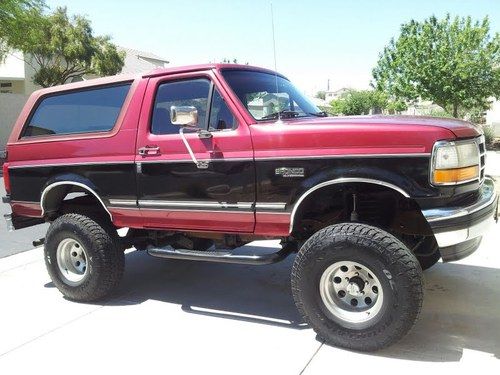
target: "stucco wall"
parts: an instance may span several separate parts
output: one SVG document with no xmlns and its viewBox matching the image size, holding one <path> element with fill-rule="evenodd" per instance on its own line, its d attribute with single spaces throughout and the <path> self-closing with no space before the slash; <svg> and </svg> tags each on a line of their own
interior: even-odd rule
<svg viewBox="0 0 500 375">
<path fill-rule="evenodd" d="M 13 126 L 18 116 L 27 100 L 27 96 L 20 94 L 0 94 L 0 150 L 4 150 L 7 141 Z"/>
</svg>

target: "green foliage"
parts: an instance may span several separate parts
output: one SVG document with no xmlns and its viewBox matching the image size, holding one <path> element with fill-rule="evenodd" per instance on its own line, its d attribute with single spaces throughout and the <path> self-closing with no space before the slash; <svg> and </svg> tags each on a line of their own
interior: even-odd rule
<svg viewBox="0 0 500 375">
<path fill-rule="evenodd" d="M 44 6 L 44 2 L 41 0 L 0 0 L 0 63 L 4 59 L 9 50 L 8 43 L 8 39 L 13 35 L 18 35 L 23 33 L 23 30 L 18 28 L 18 20 L 24 18 L 31 10 L 36 9 L 41 10 Z"/>
<path fill-rule="evenodd" d="M 331 101 L 331 113 L 338 115 L 364 115 L 369 114 L 372 110 L 380 112 L 386 110 L 390 113 L 400 112 L 406 109 L 406 104 L 402 101 L 391 101 L 386 94 L 380 91 L 368 90 L 349 90 L 338 99 Z"/>
<path fill-rule="evenodd" d="M 332 116 L 339 115 L 339 114 L 334 112 L 333 108 L 330 106 L 318 106 L 318 107 L 321 111 L 326 113 L 330 116 Z"/>
<path fill-rule="evenodd" d="M 315 97 L 320 99 L 325 100 L 326 96 L 326 92 L 321 90 L 316 93 Z"/>
<path fill-rule="evenodd" d="M 394 97 L 409 101 L 418 99 L 431 100 L 457 117 L 460 109 L 489 108 L 488 98 L 492 96 L 500 98 L 500 35 L 491 36 L 489 32 L 490 27 L 488 18 L 475 22 L 469 17 L 452 19 L 448 14 L 444 19 L 440 20 L 433 16 L 423 22 L 411 21 L 401 26 L 401 34 L 397 40 L 392 39 L 380 56 L 378 63 L 373 72 L 376 88 Z"/>
<path fill-rule="evenodd" d="M 453 118 L 453 115 L 443 109 L 431 109 L 427 111 L 423 111 L 422 116 L 437 117 L 449 118 Z"/>
<path fill-rule="evenodd" d="M 493 127 L 489 126 L 482 126 L 482 128 L 485 138 L 486 145 L 490 148 L 492 146 L 493 146 L 495 139 L 494 131 Z"/>
<path fill-rule="evenodd" d="M 58 8 L 52 13 L 47 15 L 42 12 L 40 8 L 32 8 L 16 20 L 18 29 L 23 31 L 8 35 L 7 44 L 11 47 L 22 51 L 25 55 L 25 61 L 32 66 L 35 71 L 33 82 L 43 87 L 47 87 L 65 83 L 73 78 L 89 74 L 102 75 L 112 75 L 121 71 L 124 63 L 124 57 L 123 53 L 118 52 L 116 46 L 110 42 L 110 38 L 106 36 L 94 36 L 89 20 L 82 16 L 69 17 L 66 8 Z"/>
</svg>

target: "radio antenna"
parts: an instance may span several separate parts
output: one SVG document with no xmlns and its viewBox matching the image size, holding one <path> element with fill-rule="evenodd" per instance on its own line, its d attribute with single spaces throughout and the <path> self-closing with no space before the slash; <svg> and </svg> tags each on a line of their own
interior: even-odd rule
<svg viewBox="0 0 500 375">
<path fill-rule="evenodd" d="M 274 19 L 273 6 L 272 2 L 270 2 L 271 14 L 272 32 L 273 44 L 274 66 L 275 75 L 276 95 L 278 115 L 278 122 L 281 122 L 281 118 L 279 98 L 278 93 L 279 93 L 278 80 L 277 68 L 276 51 L 275 34 Z"/>
</svg>

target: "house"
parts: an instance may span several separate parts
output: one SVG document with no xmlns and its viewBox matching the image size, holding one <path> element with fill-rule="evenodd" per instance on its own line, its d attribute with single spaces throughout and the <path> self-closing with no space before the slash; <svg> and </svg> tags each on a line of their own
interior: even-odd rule
<svg viewBox="0 0 500 375">
<path fill-rule="evenodd" d="M 32 82 L 34 71 L 33 67 L 24 61 L 22 52 L 14 51 L 9 54 L 3 62 L 0 62 L 0 151 L 3 150 L 14 122 L 21 110 L 30 94 L 40 88 Z M 124 65 L 120 74 L 133 74 L 153 70 L 153 69 L 166 67 L 169 61 L 161 57 L 151 53 L 123 47 L 118 47 L 119 50 L 125 52 L 125 58 Z M 84 76 L 73 79 L 72 82 L 95 78 L 95 76 Z"/>
<path fill-rule="evenodd" d="M 494 100 L 491 105 L 490 109 L 486 112 L 486 124 L 492 127 L 493 129 L 494 134 L 496 137 L 500 137 L 500 100 Z"/>
<path fill-rule="evenodd" d="M 326 103 L 330 103 L 333 100 L 335 100 L 342 96 L 344 94 L 351 90 L 350 88 L 343 88 L 333 91 L 331 91 L 329 90 L 325 92 L 325 101 Z"/>
</svg>

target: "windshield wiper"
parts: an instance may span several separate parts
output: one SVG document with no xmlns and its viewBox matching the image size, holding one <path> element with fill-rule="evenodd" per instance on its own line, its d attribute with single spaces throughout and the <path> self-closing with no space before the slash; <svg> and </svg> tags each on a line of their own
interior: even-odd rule
<svg viewBox="0 0 500 375">
<path fill-rule="evenodd" d="M 318 117 L 327 117 L 328 115 L 328 113 L 324 111 L 319 111 L 321 112 L 312 113 L 308 113 L 308 114 Z"/>
<path fill-rule="evenodd" d="M 294 118 L 299 116 L 300 114 L 300 112 L 288 110 L 281 110 L 283 111 L 273 113 L 262 117 L 261 120 L 271 119 L 286 118 Z"/>
</svg>

